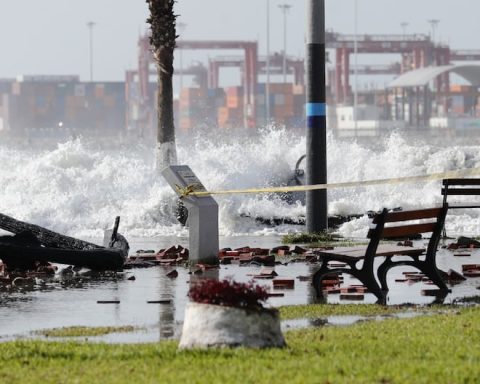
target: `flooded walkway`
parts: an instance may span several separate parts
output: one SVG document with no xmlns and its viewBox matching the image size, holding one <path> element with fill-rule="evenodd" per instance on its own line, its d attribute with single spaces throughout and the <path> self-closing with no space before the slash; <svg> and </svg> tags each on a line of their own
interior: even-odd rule
<svg viewBox="0 0 480 384">
<path fill-rule="evenodd" d="M 70 326 L 123 326 L 128 325 L 138 327 L 138 332 L 104 336 L 95 340 L 111 342 L 152 342 L 179 336 L 191 277 L 188 269 L 181 267 L 159 267 L 145 269 L 132 269 L 119 274 L 101 278 L 88 276 L 56 277 L 50 280 L 39 280 L 37 284 L 0 292 L 0 340 L 9 340 L 18 337 L 31 337 L 33 331 Z M 299 280 L 298 276 L 309 276 L 318 268 L 318 264 L 298 262 L 275 266 L 277 276 L 296 280 L 294 289 L 276 290 L 285 296 L 269 298 L 268 304 L 272 306 L 307 304 L 316 302 L 315 293 L 309 281 Z M 420 295 L 422 289 L 432 289 L 431 285 L 420 282 L 411 284 L 394 282 L 402 277 L 404 272 L 413 269 L 400 267 L 392 270 L 389 276 L 390 291 L 388 304 L 427 304 L 433 302 L 434 298 Z M 474 250 L 469 257 L 455 257 L 451 251 L 442 248 L 438 253 L 438 266 L 445 271 L 451 269 L 461 272 L 463 264 L 480 264 L 480 250 Z M 244 266 L 232 265 L 222 265 L 219 270 L 209 271 L 220 278 L 232 277 L 238 281 L 248 281 L 263 268 L 255 265 Z M 234 238 L 222 239 L 221 246 L 239 247 L 244 246 L 272 247 L 281 243 L 279 237 Z M 459 298 L 480 294 L 480 278 L 470 278 L 452 288 L 452 293 L 448 295 L 445 302 L 450 303 Z M 161 240 L 132 240 L 132 249 L 158 249 L 175 243 L 171 239 Z M 340 295 L 328 295 L 328 303 L 340 303 Z M 258 280 L 259 284 L 267 286 L 273 293 L 272 280 Z M 376 300 L 372 294 L 366 294 L 363 303 L 372 303 Z M 173 269 L 178 270 L 178 277 L 173 279 L 166 276 Z M 359 283 L 345 275 L 345 285 Z M 120 301 L 116 304 L 98 304 L 97 301 Z M 167 302 L 153 304 L 147 301 Z M 130 276 L 135 276 L 135 280 L 128 280 Z"/>
</svg>

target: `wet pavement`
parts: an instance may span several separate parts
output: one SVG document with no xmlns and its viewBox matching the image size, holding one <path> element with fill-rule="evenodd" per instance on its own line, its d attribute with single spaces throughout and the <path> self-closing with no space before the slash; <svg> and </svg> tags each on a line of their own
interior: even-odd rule
<svg viewBox="0 0 480 384">
<path fill-rule="evenodd" d="M 187 294 L 192 276 L 187 268 L 158 266 L 146 269 L 132 269 L 116 275 L 103 277 L 77 276 L 38 280 L 35 285 L 19 287 L 0 293 L 0 340 L 10 340 L 14 338 L 33 337 L 32 332 L 45 329 L 73 326 L 119 326 L 130 325 L 140 328 L 136 333 L 115 334 L 89 339 L 97 341 L 134 343 L 149 342 L 178 337 L 183 319 L 184 309 L 188 301 Z M 301 281 L 297 276 L 310 276 L 318 268 L 318 264 L 297 262 L 274 267 L 279 278 L 295 279 L 294 289 L 273 290 L 272 280 L 258 280 L 257 284 L 266 285 L 271 292 L 283 293 L 284 297 L 271 297 L 267 303 L 275 307 L 285 305 L 315 303 L 317 299 L 309 281 Z M 410 283 L 394 281 L 403 277 L 403 271 L 415 271 L 408 266 L 392 269 L 388 276 L 390 289 L 388 304 L 392 305 L 405 303 L 424 304 L 432 303 L 436 298 L 421 295 L 421 290 L 436 288 L 423 282 Z M 480 250 L 473 250 L 470 256 L 455 257 L 452 251 L 441 249 L 438 253 L 438 267 L 447 271 L 451 269 L 462 273 L 462 264 L 480 264 Z M 206 272 L 213 277 L 223 278 L 232 277 L 238 281 L 250 281 L 263 267 L 255 265 L 244 266 L 232 265 L 222 265 L 220 269 Z M 238 247 L 245 246 L 270 248 L 280 244 L 280 237 L 222 238 L 221 246 Z M 451 303 L 460 298 L 479 294 L 480 278 L 469 278 L 465 281 L 452 287 L 452 293 L 447 296 L 444 303 Z M 158 249 L 179 243 L 187 247 L 186 239 L 136 239 L 130 242 L 132 251 L 139 249 Z M 358 321 L 363 319 L 350 316 L 327 319 L 328 323 L 336 325 Z M 312 320 L 284 322 L 284 330 L 301 326 L 312 326 Z M 327 296 L 328 303 L 360 303 L 340 299 L 339 294 Z M 367 293 L 362 303 L 375 303 L 375 297 Z M 169 278 L 166 274 L 174 269 L 178 271 L 178 278 Z M 359 283 L 345 274 L 345 285 Z M 117 304 L 99 304 L 98 301 L 117 302 Z M 134 275 L 136 280 L 127 280 Z M 147 301 L 163 302 L 153 304 Z M 321 324 L 324 319 L 316 320 Z"/>
</svg>

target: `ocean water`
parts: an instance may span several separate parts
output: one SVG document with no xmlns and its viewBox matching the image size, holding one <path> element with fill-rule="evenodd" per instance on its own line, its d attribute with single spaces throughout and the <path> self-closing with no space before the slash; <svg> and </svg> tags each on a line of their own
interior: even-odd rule
<svg viewBox="0 0 480 384">
<path fill-rule="evenodd" d="M 155 171 L 153 146 L 139 143 L 125 143 L 117 148 L 102 149 L 99 144 L 81 138 L 61 143 L 52 148 L 17 148 L 0 145 L 0 212 L 73 236 L 84 238 L 100 238 L 105 228 L 112 225 L 115 216 L 122 216 L 121 231 L 124 235 L 138 238 L 185 237 L 189 232 L 176 221 L 174 211 L 177 199 L 173 191 Z M 305 151 L 305 137 L 280 127 L 261 130 L 258 135 L 204 134 L 178 141 L 179 163 L 189 165 L 208 189 L 217 190 L 273 186 L 283 184 L 292 176 L 296 161 Z M 328 166 L 329 182 L 345 182 L 418 175 L 480 166 L 480 145 L 459 145 L 449 142 L 444 145 L 434 145 L 395 134 L 376 140 L 375 144 L 340 140 L 328 135 Z M 234 195 L 216 197 L 219 204 L 220 232 L 223 237 L 261 237 L 302 230 L 303 226 L 293 225 L 269 226 L 255 221 L 255 217 L 268 218 L 300 218 L 306 213 L 301 203 L 288 204 L 278 195 Z M 331 190 L 329 194 L 329 214 L 362 214 L 369 210 L 400 207 L 407 209 L 441 204 L 440 181 L 424 183 L 392 185 Z M 458 211 L 449 213 L 446 225 L 449 234 L 480 235 L 480 210 Z M 368 220 L 366 216 L 341 226 L 339 233 L 351 237 L 364 237 L 368 228 Z"/>
</svg>

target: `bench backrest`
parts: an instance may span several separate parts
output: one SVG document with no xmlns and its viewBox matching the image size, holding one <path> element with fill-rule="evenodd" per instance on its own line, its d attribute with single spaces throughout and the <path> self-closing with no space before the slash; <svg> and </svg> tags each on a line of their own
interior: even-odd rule
<svg viewBox="0 0 480 384">
<path fill-rule="evenodd" d="M 448 203 L 447 202 L 448 195 L 467 196 L 480 196 L 480 178 L 466 179 L 444 179 L 441 192 L 444 197 L 444 204 Z"/>
<path fill-rule="evenodd" d="M 437 249 L 439 240 L 444 226 L 446 214 L 448 210 L 448 204 L 446 204 L 439 208 L 433 208 L 405 211 L 401 211 L 389 212 L 385 209 L 374 217 L 373 223 L 377 226 L 369 231 L 368 236 L 371 240 L 372 246 L 378 245 L 379 239 L 388 238 L 406 238 L 413 235 L 432 232 L 427 251 L 427 256 L 430 254 L 435 254 Z M 426 222 L 418 223 L 410 223 L 419 220 L 427 220 Z"/>
</svg>

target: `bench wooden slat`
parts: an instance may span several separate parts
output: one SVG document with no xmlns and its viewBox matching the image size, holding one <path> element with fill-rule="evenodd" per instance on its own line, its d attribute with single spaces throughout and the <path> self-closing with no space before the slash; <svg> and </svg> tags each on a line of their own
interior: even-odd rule
<svg viewBox="0 0 480 384">
<path fill-rule="evenodd" d="M 341 258 L 344 260 L 361 259 L 365 257 L 367 246 L 363 247 L 354 247 L 348 248 L 348 247 L 333 249 L 335 250 L 316 251 L 317 254 L 321 256 L 333 256 L 337 259 Z M 420 255 L 426 251 L 425 248 L 418 248 L 402 246 L 390 245 L 379 245 L 375 254 L 375 257 L 385 256 L 388 257 L 396 255 L 410 255 L 408 256 L 416 255 Z"/>
<path fill-rule="evenodd" d="M 443 182 L 444 187 L 446 185 L 450 186 L 455 185 L 480 185 L 480 178 L 476 178 L 470 179 L 466 178 L 468 179 L 444 179 Z"/>
<path fill-rule="evenodd" d="M 402 226 L 384 228 L 382 235 L 382 237 L 387 238 L 394 238 L 399 237 L 399 238 L 416 234 L 429 232 L 433 232 L 437 226 L 437 223 L 424 223 L 422 224 L 418 224 Z"/>
<path fill-rule="evenodd" d="M 433 232 L 438 224 L 436 223 L 426 223 L 422 224 L 418 224 L 401 226 L 391 227 L 384 228 L 381 238 L 401 238 L 421 233 Z M 375 229 L 371 229 L 368 234 L 368 237 L 370 238 L 375 234 Z"/>
<path fill-rule="evenodd" d="M 480 195 L 480 188 L 450 188 L 446 189 L 442 189 L 441 194 L 444 195 Z"/>
<path fill-rule="evenodd" d="M 463 203 L 453 204 L 449 204 L 449 209 L 463 209 L 476 208 L 480 208 L 480 202 L 476 203 L 471 202 L 467 203 Z"/>
<path fill-rule="evenodd" d="M 439 216 L 443 208 L 432 208 L 430 209 L 426 209 L 406 211 L 389 212 L 386 217 L 386 222 L 397 222 L 415 220 L 431 218 L 435 218 Z M 377 224 L 376 220 L 372 221 Z"/>
</svg>

